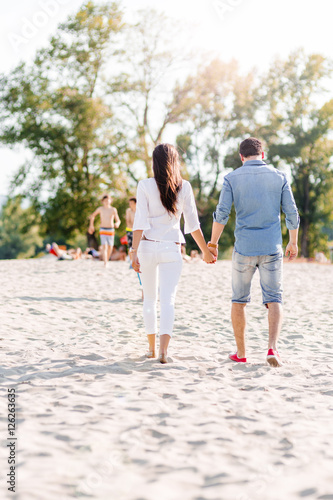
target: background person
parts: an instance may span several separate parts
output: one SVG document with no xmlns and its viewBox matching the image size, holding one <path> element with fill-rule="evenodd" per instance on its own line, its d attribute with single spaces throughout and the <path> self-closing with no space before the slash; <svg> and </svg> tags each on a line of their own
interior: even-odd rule
<svg viewBox="0 0 333 500">
<path fill-rule="evenodd" d="M 160 287 L 160 341 L 159 360 L 162 364 L 167 362 L 167 350 L 173 329 L 174 319 L 174 308 L 177 286 L 182 268 L 181 243 L 186 243 L 180 228 L 180 219 L 183 212 L 185 220 L 185 233 L 191 233 L 204 255 L 206 263 L 214 263 L 215 259 L 208 249 L 201 230 L 191 184 L 181 178 L 178 152 L 174 146 L 167 144 L 161 144 L 154 149 L 153 156 L 153 167 L 154 177 L 139 182 L 137 190 L 137 206 L 133 230 L 133 246 L 131 250 L 133 270 L 141 273 L 144 296 L 143 313 L 145 326 L 149 344 L 149 350 L 146 357 L 155 358 L 155 342 L 157 330 L 157 318 L 156 309 L 158 285 L 157 276 L 159 271 Z"/>
<path fill-rule="evenodd" d="M 129 250 L 132 246 L 133 238 L 133 228 L 134 220 L 136 209 L 136 205 L 137 201 L 135 197 L 133 197 L 129 199 L 129 208 L 126 209 L 126 215 L 125 213 L 126 223 L 126 231 L 128 246 Z"/>
<path fill-rule="evenodd" d="M 100 228 L 99 232 L 100 236 L 102 249 L 102 254 L 105 267 L 106 266 L 111 256 L 114 243 L 114 238 L 115 232 L 114 228 L 118 228 L 121 222 L 119 218 L 118 213 L 116 208 L 111 206 L 112 199 L 110 195 L 106 194 L 102 197 L 102 206 L 98 207 L 89 218 L 90 219 L 90 223 L 88 231 L 90 234 L 94 234 L 94 221 L 96 216 L 100 214 Z"/>
<path fill-rule="evenodd" d="M 100 252 L 94 248 L 91 247 L 87 247 L 83 255 L 84 255 L 84 258 L 88 258 L 101 260 L 100 259 Z"/>
<path fill-rule="evenodd" d="M 48 253 L 57 257 L 58 257 L 58 260 L 76 260 L 81 258 L 82 256 L 82 252 L 80 248 L 66 250 L 59 248 L 58 244 L 54 242 L 51 245 L 47 244 L 45 248 Z"/>
<path fill-rule="evenodd" d="M 191 261 L 191 258 L 188 254 L 187 256 L 186 250 L 186 246 L 187 245 L 183 244 L 181 246 L 181 253 L 183 261 L 187 262 Z"/>
<path fill-rule="evenodd" d="M 113 250 L 111 256 L 111 261 L 126 261 L 127 255 L 125 246 L 120 246 L 118 250 L 116 247 L 113 247 Z"/>
</svg>

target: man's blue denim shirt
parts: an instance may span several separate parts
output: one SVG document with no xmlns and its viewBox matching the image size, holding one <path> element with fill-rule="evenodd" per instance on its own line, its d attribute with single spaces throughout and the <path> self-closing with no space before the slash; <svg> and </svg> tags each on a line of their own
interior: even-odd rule
<svg viewBox="0 0 333 500">
<path fill-rule="evenodd" d="M 233 202 L 236 210 L 235 251 L 245 256 L 272 255 L 282 250 L 281 220 L 281 207 L 286 217 L 286 225 L 288 229 L 297 229 L 299 225 L 299 215 L 291 189 L 285 175 L 280 171 L 260 160 L 252 160 L 246 162 L 239 168 L 225 176 L 224 181 L 216 211 L 213 215 L 214 221 L 224 225 L 227 223 Z"/>
</svg>

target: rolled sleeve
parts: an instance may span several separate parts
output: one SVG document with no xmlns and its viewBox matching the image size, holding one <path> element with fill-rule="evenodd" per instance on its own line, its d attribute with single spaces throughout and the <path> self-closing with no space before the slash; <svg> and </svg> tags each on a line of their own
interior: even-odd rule
<svg viewBox="0 0 333 500">
<path fill-rule="evenodd" d="M 186 235 L 200 229 L 200 224 L 199 219 L 192 188 L 189 182 L 185 182 L 183 187 L 185 192 L 184 195 L 184 200 L 183 211 L 185 224 L 184 225 L 184 231 Z"/>
<path fill-rule="evenodd" d="M 231 186 L 228 180 L 225 178 L 220 195 L 218 204 L 216 210 L 213 214 L 213 220 L 219 224 L 226 225 L 228 221 L 233 201 L 233 195 Z"/>
<path fill-rule="evenodd" d="M 137 188 L 137 197 L 136 195 L 137 200 L 136 209 L 133 227 L 133 231 L 138 230 L 146 230 L 150 229 L 150 224 L 148 218 L 149 218 L 148 199 L 147 195 L 144 189 L 142 182 L 140 181 Z"/>
<path fill-rule="evenodd" d="M 299 215 L 294 198 L 290 185 L 286 179 L 282 189 L 282 193 L 281 202 L 282 210 L 285 215 L 286 225 L 288 230 L 293 230 L 298 228 L 300 220 Z"/>
</svg>

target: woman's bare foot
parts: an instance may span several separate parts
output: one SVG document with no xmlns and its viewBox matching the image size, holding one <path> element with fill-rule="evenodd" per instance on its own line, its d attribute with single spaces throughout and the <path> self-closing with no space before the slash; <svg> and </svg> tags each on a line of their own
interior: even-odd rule
<svg viewBox="0 0 333 500">
<path fill-rule="evenodd" d="M 165 353 L 163 353 L 159 355 L 159 359 L 160 363 L 164 364 L 168 363 L 167 358 L 167 354 Z"/>
<path fill-rule="evenodd" d="M 146 352 L 146 357 L 150 359 L 153 358 L 157 357 L 156 356 L 155 350 L 150 350 Z"/>
</svg>

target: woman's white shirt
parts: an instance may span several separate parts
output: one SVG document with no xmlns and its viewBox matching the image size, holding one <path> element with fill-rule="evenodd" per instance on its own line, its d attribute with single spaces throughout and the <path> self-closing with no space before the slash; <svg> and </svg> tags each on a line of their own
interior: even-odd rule
<svg viewBox="0 0 333 500">
<path fill-rule="evenodd" d="M 200 228 L 200 224 L 191 184 L 187 181 L 183 180 L 182 187 L 178 194 L 177 205 L 177 211 L 175 215 L 169 213 L 161 203 L 160 193 L 154 178 L 149 178 L 139 182 L 137 190 L 137 200 L 133 231 L 138 230 L 143 230 L 143 235 L 148 239 L 159 241 L 171 241 L 181 243 L 185 243 L 185 239 L 180 228 L 180 223 L 181 215 L 184 214 L 184 219 L 185 223 L 184 230 L 185 234 L 191 233 Z"/>
</svg>

